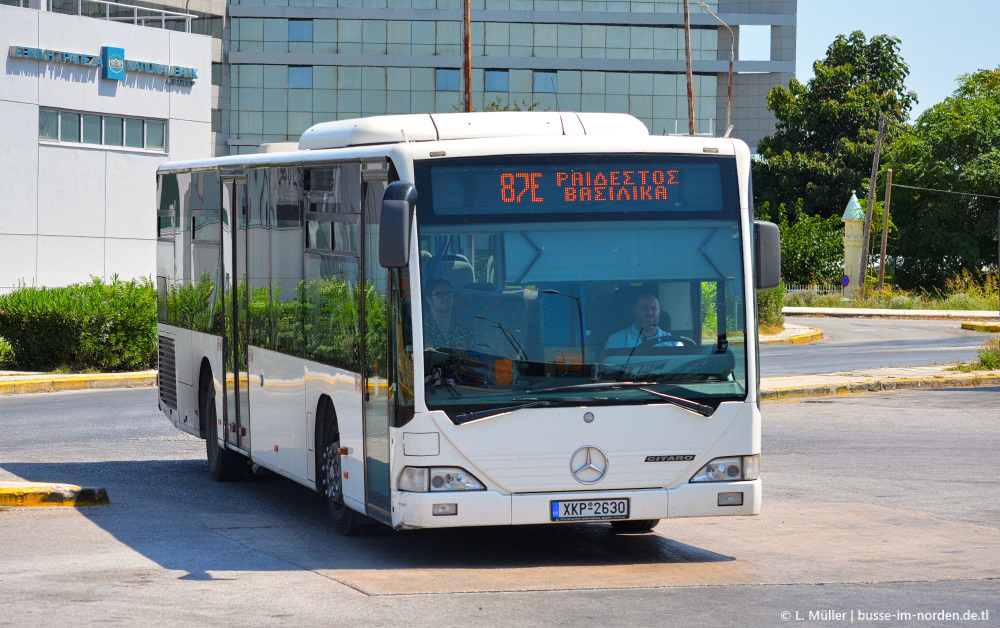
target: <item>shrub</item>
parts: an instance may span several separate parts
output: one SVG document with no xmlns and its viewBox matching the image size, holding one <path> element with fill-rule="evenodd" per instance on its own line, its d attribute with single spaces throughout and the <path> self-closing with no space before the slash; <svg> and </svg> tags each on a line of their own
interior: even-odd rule
<svg viewBox="0 0 1000 628">
<path fill-rule="evenodd" d="M 782 326 L 784 322 L 783 314 L 785 286 L 783 280 L 776 289 L 761 291 L 757 292 L 758 308 L 758 324 L 762 327 L 767 327 Z"/>
<path fill-rule="evenodd" d="M 993 370 L 1000 369 L 1000 338 L 995 338 L 985 342 L 983 346 L 979 349 L 979 363 L 983 369 Z"/>
<path fill-rule="evenodd" d="M 8 343 L 0 337 L 0 367 L 13 366 L 13 350 L 9 343 Z"/>
<path fill-rule="evenodd" d="M 156 362 L 156 293 L 149 279 L 122 281 L 114 275 L 109 285 L 96 278 L 90 282 L 62 288 L 22 288 L 0 298 L 0 335 L 8 341 L 13 353 L 13 367 L 34 370 L 49 370 L 63 366 L 73 370 L 125 371 L 152 368 Z"/>
</svg>

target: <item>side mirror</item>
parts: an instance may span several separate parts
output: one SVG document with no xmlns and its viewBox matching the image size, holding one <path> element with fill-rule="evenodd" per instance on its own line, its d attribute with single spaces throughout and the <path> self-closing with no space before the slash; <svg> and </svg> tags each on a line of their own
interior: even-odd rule
<svg viewBox="0 0 1000 628">
<path fill-rule="evenodd" d="M 756 286 L 757 290 L 766 290 L 778 287 L 781 279 L 781 263 L 780 232 L 778 226 L 772 222 L 754 221 L 754 251 L 755 257 L 754 264 Z"/>
<path fill-rule="evenodd" d="M 396 181 L 388 185 L 384 193 L 381 208 L 379 238 L 379 264 L 386 268 L 405 268 L 409 261 L 411 218 L 417 195 L 415 187 L 410 183 Z"/>
</svg>

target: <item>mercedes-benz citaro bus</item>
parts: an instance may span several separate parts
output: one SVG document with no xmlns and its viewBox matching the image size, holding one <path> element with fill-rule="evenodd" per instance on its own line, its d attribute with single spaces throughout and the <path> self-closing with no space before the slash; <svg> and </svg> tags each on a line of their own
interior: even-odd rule
<svg viewBox="0 0 1000 628">
<path fill-rule="evenodd" d="M 621 113 L 495 112 L 382 116 L 317 124 L 303 134 L 295 150 L 163 164 L 158 170 L 158 269 L 159 407 L 179 429 L 206 439 L 209 473 L 217 480 L 244 478 L 252 467 L 267 469 L 324 494 L 339 532 L 352 535 L 382 523 L 395 529 L 604 521 L 622 530 L 650 530 L 660 518 L 758 514 L 761 506 L 759 384 L 755 290 L 777 286 L 780 266 L 777 227 L 753 220 L 749 150 L 742 141 L 727 138 L 650 136 L 641 121 Z"/>
</svg>

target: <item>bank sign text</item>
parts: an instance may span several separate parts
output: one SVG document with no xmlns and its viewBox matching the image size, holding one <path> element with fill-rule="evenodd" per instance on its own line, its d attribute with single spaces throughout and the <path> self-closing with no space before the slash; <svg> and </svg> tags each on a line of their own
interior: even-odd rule
<svg viewBox="0 0 1000 628">
<path fill-rule="evenodd" d="M 191 86 L 198 77 L 196 68 L 178 66 L 126 59 L 124 49 L 106 46 L 102 48 L 100 55 L 93 55 L 22 46 L 9 46 L 9 56 L 13 58 L 35 60 L 46 62 L 101 68 L 101 77 L 110 80 L 125 80 L 126 72 L 165 76 L 167 84 Z"/>
</svg>

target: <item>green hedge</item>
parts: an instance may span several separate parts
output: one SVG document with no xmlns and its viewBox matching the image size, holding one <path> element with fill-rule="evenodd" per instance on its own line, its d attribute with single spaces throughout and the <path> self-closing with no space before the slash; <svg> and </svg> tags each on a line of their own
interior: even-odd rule
<svg viewBox="0 0 1000 628">
<path fill-rule="evenodd" d="M 757 293 L 758 307 L 758 323 L 762 326 L 770 326 L 783 325 L 784 319 L 782 312 L 784 303 L 785 286 L 783 280 L 776 289 L 760 291 Z"/>
<path fill-rule="evenodd" d="M 90 282 L 62 288 L 23 288 L 0 297 L 0 336 L 8 342 L 14 355 L 9 361 L 14 368 L 34 370 L 50 370 L 64 366 L 72 370 L 127 371 L 154 368 L 156 363 L 156 292 L 149 279 L 122 281 L 114 275 L 108 285 L 96 278 Z"/>
</svg>

